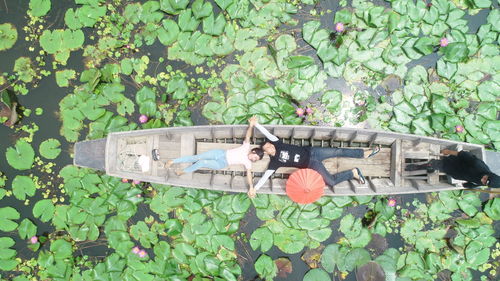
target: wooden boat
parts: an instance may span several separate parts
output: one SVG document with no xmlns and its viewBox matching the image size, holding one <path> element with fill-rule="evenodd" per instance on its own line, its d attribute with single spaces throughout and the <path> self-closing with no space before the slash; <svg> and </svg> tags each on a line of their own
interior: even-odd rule
<svg viewBox="0 0 500 281">
<path fill-rule="evenodd" d="M 247 125 L 220 125 L 164 128 L 110 133 L 107 138 L 75 143 L 74 165 L 101 170 L 112 176 L 155 183 L 185 187 L 234 192 L 247 192 L 248 188 L 245 179 L 246 175 L 243 166 L 238 165 L 217 171 L 205 169 L 179 176 L 175 175 L 175 170 L 185 167 L 177 164 L 168 169 L 164 168 L 164 163 L 169 159 L 201 153 L 211 149 L 228 149 L 236 147 L 242 144 Z M 453 183 L 444 174 L 436 172 L 430 173 L 424 170 L 407 172 L 404 168 L 410 163 L 421 163 L 440 157 L 440 149 L 468 150 L 480 159 L 485 159 L 485 151 L 483 146 L 479 145 L 421 136 L 381 131 L 347 128 L 270 125 L 265 127 L 285 142 L 305 146 L 360 148 L 367 148 L 379 143 L 382 148 L 378 154 L 369 159 L 335 158 L 324 160 L 325 167 L 332 173 L 359 167 L 367 179 L 366 183 L 362 185 L 354 181 L 343 182 L 333 187 L 325 187 L 325 194 L 332 196 L 400 194 L 462 189 L 459 183 Z M 287 177 L 296 168 L 280 168 L 268 182 L 260 189 L 258 193 L 284 194 Z M 267 167 L 269 160 L 268 156 L 253 164 L 255 184 Z M 252 141 L 255 146 L 263 141 L 265 137 L 255 128 Z M 152 149 L 159 149 L 160 161 L 153 160 Z M 149 168 L 144 172 L 138 160 L 142 159 Z"/>
</svg>

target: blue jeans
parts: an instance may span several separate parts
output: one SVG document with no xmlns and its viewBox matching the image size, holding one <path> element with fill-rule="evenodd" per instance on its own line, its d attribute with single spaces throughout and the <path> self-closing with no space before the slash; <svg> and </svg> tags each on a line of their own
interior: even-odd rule
<svg viewBox="0 0 500 281">
<path fill-rule="evenodd" d="M 226 168 L 228 165 L 226 158 L 226 151 L 219 149 L 213 149 L 215 150 L 210 150 L 201 154 L 197 155 L 193 155 L 181 157 L 174 160 L 173 159 L 173 163 L 194 163 L 194 164 L 182 170 L 187 173 L 196 171 L 201 168 L 208 168 L 216 170 Z"/>
<path fill-rule="evenodd" d="M 363 149 L 334 148 L 322 147 L 312 147 L 309 162 L 309 168 L 310 168 L 318 172 L 322 176 L 324 180 L 327 185 L 332 187 L 337 184 L 341 182 L 353 179 L 353 174 L 351 170 L 343 171 L 336 174 L 330 174 L 323 164 L 322 161 L 329 158 L 341 157 L 356 158 L 364 158 L 364 153 Z"/>
</svg>

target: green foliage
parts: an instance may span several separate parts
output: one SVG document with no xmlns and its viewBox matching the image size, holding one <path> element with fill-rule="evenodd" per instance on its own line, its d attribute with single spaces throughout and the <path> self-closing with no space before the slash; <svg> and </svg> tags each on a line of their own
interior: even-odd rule
<svg viewBox="0 0 500 281">
<path fill-rule="evenodd" d="M 2 23 L 4 24 L 0 24 L 0 51 L 6 50 L 11 48 L 15 43 L 17 40 L 18 35 L 17 30 L 14 25 L 13 25 L 9 23 Z"/>
<path fill-rule="evenodd" d="M 20 218 L 20 216 L 19 212 L 15 209 L 11 207 L 2 207 L 4 208 L 0 208 L 0 212 L 2 213 L 2 217 L 0 219 L 0 230 L 3 231 L 7 232 L 15 230 L 18 226 L 18 224 L 12 220 L 16 220 Z"/>
<path fill-rule="evenodd" d="M 20 223 L 18 230 L 20 238 L 23 239 L 28 239 L 36 235 L 37 229 L 36 225 L 30 220 L 26 218 Z"/>
</svg>

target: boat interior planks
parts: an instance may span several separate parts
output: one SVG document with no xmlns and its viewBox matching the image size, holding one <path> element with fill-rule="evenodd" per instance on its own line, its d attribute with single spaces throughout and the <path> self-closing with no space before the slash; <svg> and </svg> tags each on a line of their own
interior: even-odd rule
<svg viewBox="0 0 500 281">
<path fill-rule="evenodd" d="M 244 166 L 233 165 L 221 170 L 202 169 L 192 173 L 187 173 L 179 176 L 174 172 L 190 164 L 176 164 L 167 169 L 163 166 L 168 160 L 188 155 L 199 154 L 212 149 L 229 149 L 237 147 L 242 144 L 247 129 L 245 125 L 222 125 L 164 128 L 110 133 L 106 139 L 78 142 L 75 147 L 74 165 L 104 170 L 110 175 L 149 182 L 195 188 L 236 192 L 246 192 L 248 188 Z M 325 194 L 333 196 L 340 195 L 366 195 L 416 193 L 444 190 L 462 189 L 459 185 L 451 183 L 446 176 L 438 172 L 429 173 L 425 170 L 405 172 L 405 167 L 409 164 L 424 163 L 432 159 L 439 159 L 441 149 L 468 150 L 481 159 L 485 159 L 484 146 L 428 137 L 364 129 L 300 126 L 266 125 L 269 131 L 287 143 L 305 146 L 357 148 L 369 149 L 375 145 L 382 145 L 381 152 L 369 159 L 333 158 L 324 160 L 325 166 L 332 174 L 357 167 L 361 169 L 367 180 L 362 186 L 355 180 L 341 183 L 333 187 L 325 187 Z M 280 168 L 258 192 L 273 194 L 286 194 L 285 188 L 288 175 L 297 168 Z M 263 160 L 254 163 L 253 168 L 254 182 L 259 181 L 269 162 L 269 157 L 265 156 Z M 251 147 L 258 147 L 266 138 L 254 128 Z M 153 149 L 159 149 L 160 161 L 154 161 L 151 154 Z"/>
</svg>

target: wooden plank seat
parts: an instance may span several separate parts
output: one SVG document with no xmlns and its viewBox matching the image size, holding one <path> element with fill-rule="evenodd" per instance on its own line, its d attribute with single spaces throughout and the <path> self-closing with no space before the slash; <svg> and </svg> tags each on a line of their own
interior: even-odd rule
<svg viewBox="0 0 500 281">
<path fill-rule="evenodd" d="M 373 157 L 367 159 L 345 158 L 332 158 L 324 160 L 323 162 L 328 171 L 332 173 L 337 173 L 345 170 L 352 169 L 356 167 L 360 168 L 364 176 L 381 177 L 390 177 L 391 152 L 391 148 L 382 148 L 380 152 Z M 212 149 L 223 149 L 225 150 L 235 148 L 242 145 L 241 144 L 227 143 L 220 143 L 198 142 L 196 144 L 196 155 Z M 264 172 L 268 165 L 269 161 L 269 158 L 266 154 L 263 159 L 252 164 L 252 170 L 255 172 Z M 222 170 L 244 172 L 245 170 L 244 165 L 232 165 Z M 281 168 L 276 172 L 281 173 L 289 174 L 296 170 L 296 168 Z M 258 145 L 251 145 L 251 148 L 258 147 Z"/>
</svg>

